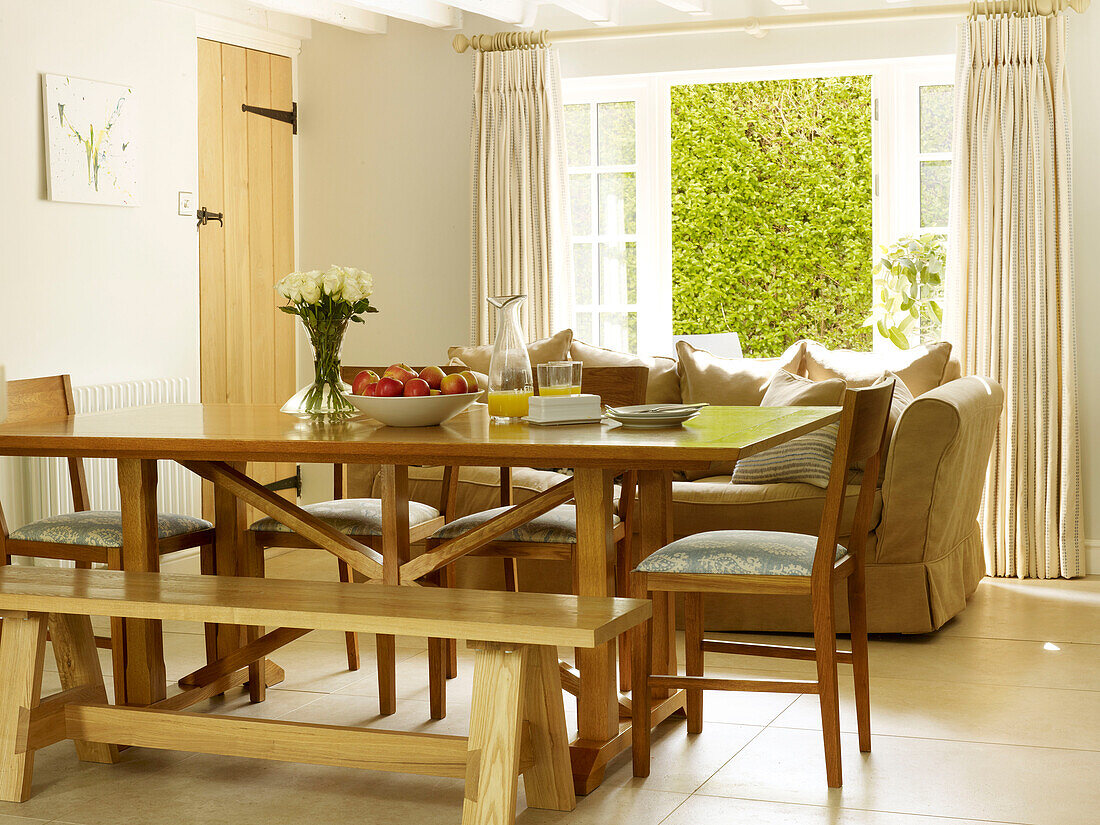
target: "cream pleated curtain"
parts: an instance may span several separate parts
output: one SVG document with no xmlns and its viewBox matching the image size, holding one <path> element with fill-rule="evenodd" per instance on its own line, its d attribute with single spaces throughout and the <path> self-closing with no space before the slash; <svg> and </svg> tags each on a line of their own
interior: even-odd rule
<svg viewBox="0 0 1100 825">
<path fill-rule="evenodd" d="M 1006 389 L 1005 411 L 994 446 L 983 513 L 988 573 L 1000 576 L 1052 578 L 1084 575 L 1080 530 L 1080 462 L 1076 388 L 1077 370 L 1073 307 L 1074 277 L 1069 94 L 1066 75 L 1066 22 L 1064 17 L 998 16 L 967 21 L 960 29 L 956 86 L 954 186 L 952 200 L 952 231 L 955 338 L 967 372 L 992 377 Z"/>
<path fill-rule="evenodd" d="M 476 53 L 472 134 L 473 174 L 473 233 L 471 303 L 471 343 L 487 344 L 492 340 L 494 317 L 486 298 L 497 295 L 525 294 L 529 297 L 523 309 L 525 329 L 530 340 L 546 337 L 556 331 L 555 300 L 560 301 L 571 284 L 571 251 L 564 137 L 564 119 L 557 52 L 549 46 Z"/>
</svg>

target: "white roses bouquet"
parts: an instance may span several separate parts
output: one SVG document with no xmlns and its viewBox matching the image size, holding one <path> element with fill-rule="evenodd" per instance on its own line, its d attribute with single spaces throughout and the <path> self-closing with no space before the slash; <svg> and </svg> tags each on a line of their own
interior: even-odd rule
<svg viewBox="0 0 1100 825">
<path fill-rule="evenodd" d="M 300 391 L 283 407 L 283 411 L 320 418 L 341 417 L 354 412 L 354 407 L 343 397 L 350 389 L 342 380 L 340 374 L 340 350 L 348 322 L 363 323 L 362 314 L 378 312 L 368 300 L 373 291 L 373 277 L 360 269 L 332 265 L 327 271 L 293 272 L 281 279 L 275 286 L 276 293 L 288 301 L 287 306 L 279 307 L 282 311 L 299 317 L 309 335 L 315 357 L 315 382 Z"/>
</svg>

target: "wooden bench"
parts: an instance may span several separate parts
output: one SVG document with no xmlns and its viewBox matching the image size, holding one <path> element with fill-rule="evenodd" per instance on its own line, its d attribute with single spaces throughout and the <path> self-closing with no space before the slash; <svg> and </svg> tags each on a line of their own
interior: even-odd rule
<svg viewBox="0 0 1100 825">
<path fill-rule="evenodd" d="M 462 823 L 513 823 L 519 774 L 524 776 L 528 806 L 569 811 L 575 803 L 556 647 L 594 648 L 647 621 L 651 604 L 641 600 L 319 582 L 0 566 L 0 800 L 23 801 L 30 796 L 34 751 L 64 739 L 74 739 L 80 760 L 114 763 L 118 744 L 458 778 L 466 780 Z M 181 712 L 192 700 L 172 697 L 145 708 L 108 705 L 89 617 L 94 616 L 211 622 L 234 625 L 329 630 L 430 637 L 445 630 L 447 637 L 477 641 L 469 737 L 377 730 Z M 51 633 L 63 691 L 49 698 L 39 698 L 47 628 Z"/>
</svg>

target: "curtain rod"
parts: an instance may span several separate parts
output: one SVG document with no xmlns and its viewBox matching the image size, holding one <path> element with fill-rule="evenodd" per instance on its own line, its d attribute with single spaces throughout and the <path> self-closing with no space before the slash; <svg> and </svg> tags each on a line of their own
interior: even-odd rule
<svg viewBox="0 0 1100 825">
<path fill-rule="evenodd" d="M 470 48 L 479 51 L 499 51 L 543 45 L 589 41 L 716 33 L 743 32 L 761 38 L 770 30 L 838 25 L 965 17 L 975 12 L 980 14 L 1034 9 L 1047 16 L 1070 8 L 1082 14 L 1089 6 L 1092 0 L 1023 0 L 1019 2 L 996 0 L 978 0 L 978 2 L 934 6 L 790 15 L 757 18 L 753 17 L 730 20 L 699 20 L 664 24 L 606 27 L 561 31 L 517 31 L 468 36 L 457 33 L 452 44 L 456 52 L 463 53 Z"/>
</svg>

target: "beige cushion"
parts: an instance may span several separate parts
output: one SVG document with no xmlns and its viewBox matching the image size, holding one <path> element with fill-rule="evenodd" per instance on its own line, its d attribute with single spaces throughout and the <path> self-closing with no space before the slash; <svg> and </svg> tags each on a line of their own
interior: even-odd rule
<svg viewBox="0 0 1100 825">
<path fill-rule="evenodd" d="M 646 403 L 681 403 L 680 386 L 676 359 L 664 357 L 646 357 L 593 346 L 574 339 L 570 348 L 570 358 L 586 365 L 595 366 L 645 366 L 649 368 Z"/>
<path fill-rule="evenodd" d="M 532 366 L 549 361 L 568 359 L 573 333 L 571 329 L 565 329 L 547 338 L 528 343 L 528 352 Z M 457 346 L 448 348 L 448 358 L 457 359 L 476 372 L 488 373 L 493 349 L 493 345 L 483 345 L 479 346 Z"/>
<path fill-rule="evenodd" d="M 842 404 L 846 382 L 840 378 L 817 381 L 793 374 L 785 369 L 780 369 L 772 377 L 760 402 L 760 406 L 832 406 Z"/>
<path fill-rule="evenodd" d="M 517 528 L 498 537 L 497 541 L 510 542 L 577 544 L 576 505 L 564 504 L 536 517 Z M 436 532 L 433 537 L 442 540 L 458 537 L 484 524 L 512 508 L 506 507 L 499 507 L 465 516 L 450 522 Z M 613 514 L 613 524 L 617 525 L 620 521 L 619 517 Z"/>
<path fill-rule="evenodd" d="M 951 343 L 940 342 L 918 346 L 906 351 L 885 355 L 847 350 L 830 350 L 817 342 L 806 341 L 801 374 L 815 381 L 842 377 L 849 387 L 869 386 L 879 380 L 885 371 L 891 370 L 904 382 L 914 398 L 943 383 L 951 353 Z"/>
<path fill-rule="evenodd" d="M 713 405 L 734 406 L 754 406 L 760 404 L 769 381 L 777 369 L 785 369 L 793 373 L 799 373 L 802 359 L 803 341 L 790 347 L 780 358 L 761 359 L 743 358 L 737 359 L 723 358 L 697 348 L 684 341 L 678 341 L 676 345 L 682 401 L 688 403 L 706 402 Z"/>
<path fill-rule="evenodd" d="M 781 482 L 806 483 L 823 488 L 828 487 L 840 424 L 832 424 L 753 455 L 740 459 L 734 468 L 732 480 L 735 484 L 769 484 Z"/>
</svg>

